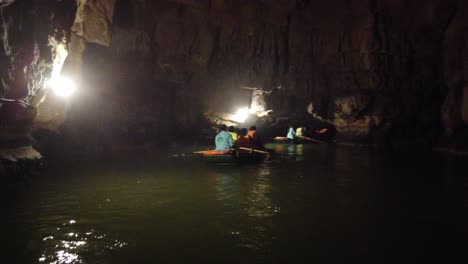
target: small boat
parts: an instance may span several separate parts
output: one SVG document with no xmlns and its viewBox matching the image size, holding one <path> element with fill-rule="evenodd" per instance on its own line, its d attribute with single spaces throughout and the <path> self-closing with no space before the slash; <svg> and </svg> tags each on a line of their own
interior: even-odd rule
<svg viewBox="0 0 468 264">
<path fill-rule="evenodd" d="M 301 137 L 297 136 L 294 140 L 291 140 L 286 137 L 275 137 L 273 140 L 274 143 L 295 144 L 315 144 L 324 143 L 324 142 L 320 140 L 314 139 L 307 137 Z"/>
<path fill-rule="evenodd" d="M 240 150 L 234 151 L 223 151 L 209 150 L 201 152 L 205 161 L 209 163 L 223 164 L 224 163 L 251 163 L 260 162 L 266 159 L 267 155 L 253 151 Z"/>
</svg>

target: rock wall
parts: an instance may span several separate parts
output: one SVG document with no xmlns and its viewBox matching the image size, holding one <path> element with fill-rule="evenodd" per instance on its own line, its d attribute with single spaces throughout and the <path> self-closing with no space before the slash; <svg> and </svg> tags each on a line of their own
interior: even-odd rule
<svg viewBox="0 0 468 264">
<path fill-rule="evenodd" d="M 116 4 L 110 48 L 98 60 L 99 52 L 92 56 L 120 75 L 111 74 L 106 78 L 108 89 L 125 92 L 131 97 L 144 97 L 149 112 L 165 127 L 173 128 L 172 124 L 183 124 L 182 129 L 197 122 L 197 113 L 207 110 L 223 110 L 227 112 L 244 103 L 236 99 L 240 86 L 253 86 L 272 91 L 269 106 L 278 115 L 292 115 L 305 112 L 308 105 L 313 105 L 314 116 L 335 125 L 340 136 L 366 138 L 372 129 L 381 129 L 387 137 L 405 140 L 431 140 L 441 133 L 441 120 L 453 119 L 452 123 L 460 125 L 466 109 L 466 101 L 462 97 L 465 84 L 466 44 L 465 40 L 467 11 L 465 1 L 425 0 L 370 0 L 357 3 L 344 0 L 314 1 L 207 0 L 191 1 L 132 1 L 118 0 Z M 161 117 L 156 117 L 151 113 L 158 113 Z"/>
<path fill-rule="evenodd" d="M 94 135 L 94 142 L 121 140 L 132 138 L 164 138 L 178 131 L 190 131 L 200 125 L 203 113 L 207 111 L 233 112 L 240 106 L 248 104 L 239 88 L 243 86 L 258 87 L 270 91 L 266 100 L 275 117 L 290 116 L 301 122 L 317 119 L 336 126 L 339 138 L 354 140 L 373 140 L 372 133 L 391 140 L 432 142 L 441 136 L 445 129 L 452 130 L 465 124 L 468 114 L 466 71 L 467 58 L 466 31 L 468 8 L 465 0 L 363 0 L 358 3 L 346 0 L 116 0 L 78 0 L 78 13 L 72 30 L 70 50 L 76 47 L 75 60 L 80 67 L 69 72 L 83 71 L 79 97 L 74 100 L 67 127 L 72 135 Z M 25 5 L 34 6 L 41 1 L 22 1 Z M 64 1 L 49 1 L 55 5 L 64 5 Z M 69 11 L 62 10 L 62 17 Z"/>
<path fill-rule="evenodd" d="M 52 69 L 53 54 L 54 46 L 66 42 L 74 13 L 74 2 L 66 1 L 53 1 L 26 0 L 22 1 L 1 1 L 0 6 L 0 18 L 2 47 L 0 51 L 0 75 L 1 79 L 0 88 L 0 142 L 1 147 L 29 144 L 30 139 L 29 135 L 31 128 L 32 121 L 37 115 L 37 107 L 43 100 L 46 93 L 45 82 L 50 76 Z"/>
</svg>

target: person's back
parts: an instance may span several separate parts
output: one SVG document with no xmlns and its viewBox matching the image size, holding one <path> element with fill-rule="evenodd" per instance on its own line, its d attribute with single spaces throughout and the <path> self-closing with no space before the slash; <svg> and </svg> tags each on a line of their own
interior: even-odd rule
<svg viewBox="0 0 468 264">
<path fill-rule="evenodd" d="M 293 127 L 291 125 L 290 127 L 287 134 L 287 138 L 291 140 L 294 140 L 296 135 L 296 134 Z"/>
<path fill-rule="evenodd" d="M 250 130 L 248 132 L 248 136 L 250 136 L 253 140 L 257 140 L 258 139 L 258 135 L 256 131 Z"/>
<path fill-rule="evenodd" d="M 296 130 L 295 135 L 296 137 L 300 137 L 304 136 L 303 131 L 303 127 L 298 127 Z"/>
<path fill-rule="evenodd" d="M 237 133 L 235 128 L 233 127 L 235 126 L 230 126 L 228 129 L 228 133 L 232 136 L 233 142 L 236 143 L 238 137 L 238 133 Z"/>
<path fill-rule="evenodd" d="M 238 136 L 236 144 L 236 147 L 241 148 L 251 148 L 252 146 L 251 138 L 248 134 L 247 136 L 247 130 L 242 128 Z"/>
<path fill-rule="evenodd" d="M 256 126 L 251 126 L 249 131 L 248 132 L 248 136 L 250 136 L 253 146 L 259 149 L 264 149 L 264 146 L 259 135 L 256 130 Z"/>
<path fill-rule="evenodd" d="M 215 143 L 216 147 L 215 150 L 222 151 L 230 150 L 233 145 L 233 140 L 231 135 L 226 131 L 226 127 L 225 125 L 221 125 L 220 128 L 220 132 L 216 135 L 215 139 Z"/>
</svg>

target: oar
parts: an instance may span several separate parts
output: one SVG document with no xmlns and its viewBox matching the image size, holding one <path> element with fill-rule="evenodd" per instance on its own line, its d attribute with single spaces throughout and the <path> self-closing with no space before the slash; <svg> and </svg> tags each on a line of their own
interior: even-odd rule
<svg viewBox="0 0 468 264">
<path fill-rule="evenodd" d="M 269 153 L 269 152 L 256 149 L 254 149 L 243 147 L 242 147 L 237 148 L 243 150 L 252 151 L 258 153 L 264 154 L 267 155 L 271 155 L 271 153 Z"/>
<path fill-rule="evenodd" d="M 316 140 L 318 139 L 313 139 L 308 137 L 302 136 L 298 136 L 296 137 L 301 138 L 317 143 L 324 143 L 324 141 Z"/>
<path fill-rule="evenodd" d="M 244 150 L 251 151 L 259 153 L 264 154 L 267 156 L 267 160 L 268 159 L 272 157 L 280 157 L 282 158 L 295 160 L 295 157 L 291 157 L 290 155 L 281 154 L 277 153 L 271 153 L 269 152 L 256 149 L 247 148 L 243 147 L 239 147 L 239 149 Z"/>
</svg>

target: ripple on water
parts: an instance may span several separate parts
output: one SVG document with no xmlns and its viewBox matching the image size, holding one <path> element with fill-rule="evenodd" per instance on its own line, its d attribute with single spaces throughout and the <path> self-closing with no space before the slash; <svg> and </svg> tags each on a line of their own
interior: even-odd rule
<svg viewBox="0 0 468 264">
<path fill-rule="evenodd" d="M 54 263 L 58 264 L 67 263 L 84 263 L 83 255 L 94 255 L 94 257 L 98 259 L 100 255 L 102 255 L 108 251 L 117 250 L 128 245 L 126 242 L 120 241 L 112 237 L 105 233 L 97 231 L 93 229 L 83 232 L 76 231 L 73 225 L 77 222 L 75 220 L 71 220 L 65 223 L 65 227 L 57 228 L 52 228 L 53 231 L 42 239 L 42 250 L 41 255 L 38 260 L 41 263 Z"/>
</svg>

